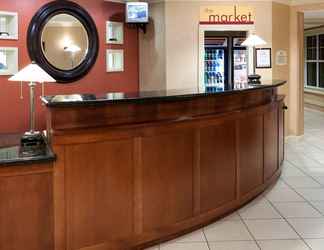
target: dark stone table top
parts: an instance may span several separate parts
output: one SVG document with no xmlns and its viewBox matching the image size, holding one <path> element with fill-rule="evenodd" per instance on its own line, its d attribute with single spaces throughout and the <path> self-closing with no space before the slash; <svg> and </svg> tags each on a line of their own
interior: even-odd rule
<svg viewBox="0 0 324 250">
<path fill-rule="evenodd" d="M 20 141 L 21 135 L 17 134 L 0 134 L 0 167 L 10 166 L 17 165 L 26 165 L 31 164 L 51 162 L 56 159 L 55 155 L 47 144 L 43 144 L 45 145 L 36 149 L 35 150 L 35 154 L 27 156 L 28 155 L 24 155 L 24 151 L 22 147 L 20 147 Z"/>
<path fill-rule="evenodd" d="M 51 96 L 46 96 L 41 98 L 44 104 L 49 107 L 61 107 L 82 106 L 125 103 L 138 103 L 160 101 L 179 101 L 198 97 L 218 95 L 225 95 L 243 92 L 246 91 L 253 91 L 263 89 L 278 87 L 284 85 L 287 81 L 279 80 L 273 80 L 271 81 L 263 81 L 262 84 L 253 85 L 245 84 L 229 89 L 221 89 L 211 88 L 203 91 L 196 89 L 183 89 L 171 90 L 149 91 L 143 91 L 123 93 L 88 94 L 61 95 Z"/>
</svg>

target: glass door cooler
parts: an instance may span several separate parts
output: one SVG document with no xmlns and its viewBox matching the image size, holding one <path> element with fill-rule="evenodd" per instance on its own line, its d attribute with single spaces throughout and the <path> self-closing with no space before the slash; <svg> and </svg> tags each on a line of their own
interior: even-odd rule
<svg viewBox="0 0 324 250">
<path fill-rule="evenodd" d="M 247 38 L 243 37 L 239 37 L 237 38 L 233 38 L 233 80 L 234 84 L 242 84 L 247 82 L 248 80 L 248 53 L 247 48 L 241 45 L 244 41 Z"/>
<path fill-rule="evenodd" d="M 217 31 L 206 31 L 204 39 L 204 87 L 207 92 L 213 92 L 222 91 L 225 89 L 231 89 L 240 84 L 246 83 L 248 79 L 248 52 L 247 48 L 241 45 L 246 38 L 246 32 L 236 31 L 221 32 Z"/>
<path fill-rule="evenodd" d="M 211 37 L 205 39 L 205 54 L 204 81 L 205 87 L 208 92 L 213 91 L 224 90 L 227 79 L 226 77 L 227 73 L 227 56 L 228 52 L 227 48 L 228 40 L 226 37 Z"/>
</svg>

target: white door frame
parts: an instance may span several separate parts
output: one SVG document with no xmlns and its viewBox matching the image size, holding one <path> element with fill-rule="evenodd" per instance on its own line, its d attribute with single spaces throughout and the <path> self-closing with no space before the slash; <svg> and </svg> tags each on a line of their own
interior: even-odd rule
<svg viewBox="0 0 324 250">
<path fill-rule="evenodd" d="M 205 50 L 205 31 L 245 31 L 249 34 L 255 31 L 255 25 L 200 25 L 199 23 L 199 50 L 198 54 L 199 58 L 198 69 L 198 85 L 199 91 L 204 91 L 204 70 L 205 64 L 204 66 Z M 253 52 L 252 54 L 249 48 L 249 67 L 248 65 L 249 71 L 254 67 L 251 64 L 253 61 L 251 57 L 253 56 Z"/>
</svg>

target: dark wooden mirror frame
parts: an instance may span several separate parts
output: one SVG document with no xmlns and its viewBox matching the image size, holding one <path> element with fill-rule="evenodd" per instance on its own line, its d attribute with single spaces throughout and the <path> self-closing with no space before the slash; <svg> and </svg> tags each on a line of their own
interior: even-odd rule
<svg viewBox="0 0 324 250">
<path fill-rule="evenodd" d="M 97 29 L 95 23 L 87 11 L 79 5 L 73 2 L 64 0 L 54 1 L 47 4 L 40 8 L 32 19 L 28 29 L 27 40 L 27 45 L 30 58 L 38 64 L 48 73 L 60 83 L 66 83 L 73 82 L 82 78 L 88 73 L 95 63 L 99 52 L 99 41 Z M 72 70 L 60 70 L 48 62 L 42 50 L 42 31 L 49 20 L 54 16 L 60 14 L 68 14 L 73 16 L 81 22 L 88 34 L 89 44 L 88 52 L 81 64 Z"/>
</svg>

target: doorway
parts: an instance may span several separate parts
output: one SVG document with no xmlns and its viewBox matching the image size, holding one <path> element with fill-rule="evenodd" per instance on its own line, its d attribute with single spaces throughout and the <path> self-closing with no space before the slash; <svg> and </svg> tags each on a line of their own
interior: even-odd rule
<svg viewBox="0 0 324 250">
<path fill-rule="evenodd" d="M 253 53 L 250 48 L 241 47 L 241 44 L 248 35 L 255 30 L 255 25 L 199 25 L 199 52 L 198 81 L 199 85 L 198 87 L 200 91 L 206 91 L 206 84 L 212 83 L 212 87 L 215 79 L 215 90 L 220 89 L 233 88 L 232 84 L 235 80 L 239 81 L 243 75 L 250 72 Z M 224 61 L 219 64 L 215 62 L 215 67 L 211 65 L 212 70 L 216 70 L 220 69 L 220 74 L 206 72 L 210 66 L 209 58 L 207 57 L 206 53 L 215 57 L 218 61 L 217 54 L 221 58 L 222 52 L 224 55 Z M 221 78 L 224 83 L 223 87 L 219 82 Z M 208 47 L 211 49 L 209 54 Z M 216 68 L 218 64 L 220 67 Z"/>
<path fill-rule="evenodd" d="M 228 89 L 232 89 L 235 83 L 247 82 L 248 68 L 248 57 L 247 48 L 241 45 L 246 38 L 248 32 L 244 31 L 205 31 L 205 58 L 204 81 L 205 87 L 208 91 L 212 91 L 212 88 L 216 87 L 220 90 Z"/>
<path fill-rule="evenodd" d="M 318 11 L 306 11 L 304 14 L 304 50 L 305 54 L 304 59 L 304 103 L 306 108 L 318 110 L 324 112 L 324 11 L 320 10 Z"/>
</svg>

